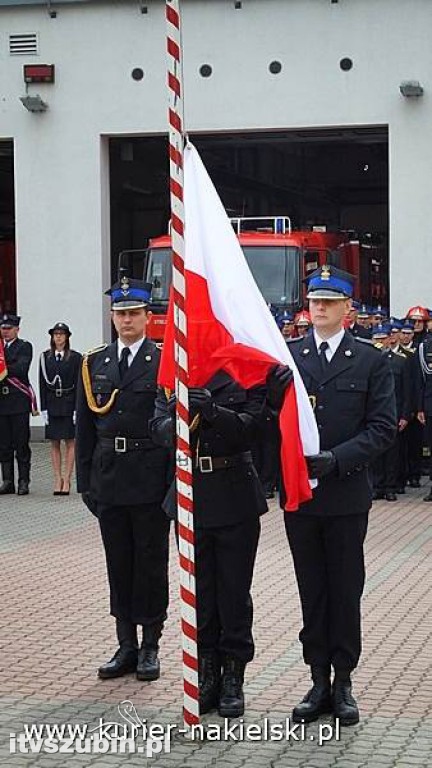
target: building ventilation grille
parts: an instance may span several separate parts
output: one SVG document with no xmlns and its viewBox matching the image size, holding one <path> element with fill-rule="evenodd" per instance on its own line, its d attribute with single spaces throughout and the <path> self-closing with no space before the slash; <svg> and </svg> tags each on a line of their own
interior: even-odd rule
<svg viewBox="0 0 432 768">
<path fill-rule="evenodd" d="M 10 55 L 34 55 L 38 54 L 38 38 L 36 33 L 29 33 L 27 34 L 13 34 L 9 35 L 9 51 Z"/>
</svg>

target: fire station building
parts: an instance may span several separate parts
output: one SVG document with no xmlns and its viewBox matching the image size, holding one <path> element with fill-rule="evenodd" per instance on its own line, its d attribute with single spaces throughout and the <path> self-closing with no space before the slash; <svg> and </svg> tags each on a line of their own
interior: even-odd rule
<svg viewBox="0 0 432 768">
<path fill-rule="evenodd" d="M 185 128 L 197 146 L 228 211 L 234 215 L 289 215 L 297 226 L 342 230 L 380 242 L 387 255 L 379 268 L 387 271 L 387 287 L 382 296 L 394 315 L 402 315 L 411 304 L 432 305 L 431 231 L 432 183 L 432 45 L 432 2 L 423 0 L 182 0 Z M 47 330 L 59 319 L 71 325 L 73 346 L 82 351 L 110 338 L 108 303 L 102 294 L 111 283 L 121 251 L 145 249 L 149 238 L 166 233 L 169 217 L 165 0 L 0 0 L 0 308 L 15 309 L 22 317 L 22 335 L 34 343 L 36 355 L 48 344 Z M 372 276 L 377 264 L 369 264 Z"/>
</svg>

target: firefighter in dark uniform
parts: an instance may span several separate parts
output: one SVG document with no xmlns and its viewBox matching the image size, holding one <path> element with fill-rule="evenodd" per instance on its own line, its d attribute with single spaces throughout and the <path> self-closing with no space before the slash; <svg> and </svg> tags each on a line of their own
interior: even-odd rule
<svg viewBox="0 0 432 768">
<path fill-rule="evenodd" d="M 371 330 L 358 322 L 358 315 L 362 308 L 360 302 L 353 300 L 349 313 L 349 324 L 347 329 L 353 336 L 367 339 L 371 339 Z M 364 310 L 364 318 L 370 318 L 366 310 Z"/>
<path fill-rule="evenodd" d="M 356 323 L 363 330 L 354 335 L 358 337 L 364 338 L 371 339 L 371 314 L 372 310 L 365 304 L 362 304 L 357 312 Z"/>
<path fill-rule="evenodd" d="M 165 449 L 154 445 L 148 433 L 148 421 L 153 415 L 156 392 L 156 382 L 160 353 L 155 344 L 144 336 L 150 314 L 147 310 L 152 285 L 124 277 L 107 292 L 111 295 L 112 320 L 118 335 L 117 341 L 84 356 L 78 389 L 76 438 L 77 483 L 85 504 L 98 517 L 106 557 L 110 592 L 111 614 L 115 617 L 119 647 L 113 658 L 98 669 L 99 678 L 113 678 L 135 670 L 138 680 L 156 680 L 160 673 L 158 649 L 168 605 L 168 550 L 169 522 L 161 507 L 169 482 L 169 455 Z M 138 651 L 137 625 L 142 625 L 142 643 Z"/>
<path fill-rule="evenodd" d="M 16 456 L 18 471 L 18 495 L 27 495 L 29 491 L 31 456 L 29 414 L 36 409 L 33 392 L 29 382 L 29 370 L 34 350 L 29 342 L 18 338 L 20 321 L 21 317 L 11 314 L 4 314 L 0 319 L 0 329 L 4 347 L 8 375 L 0 383 L 0 460 L 2 468 L 3 483 L 0 487 L 0 494 L 11 494 L 15 492 L 14 456 Z"/>
<path fill-rule="evenodd" d="M 412 389 L 407 358 L 401 353 L 397 351 L 397 344 L 392 345 L 395 335 L 392 331 L 399 331 L 399 322 L 393 319 L 388 323 L 375 326 L 372 333 L 375 344 L 388 361 L 394 378 L 397 416 L 398 422 L 398 432 L 392 444 L 375 461 L 373 465 L 374 499 L 384 499 L 390 502 L 397 501 L 397 493 L 400 475 L 401 436 L 410 421 L 412 410 Z"/>
<path fill-rule="evenodd" d="M 247 391 L 238 386 L 226 373 L 220 371 L 202 389 L 189 389 L 189 405 L 194 469 L 193 475 L 199 671 L 199 699 L 201 715 L 216 707 L 222 717 L 238 717 L 244 713 L 243 679 L 246 665 L 255 656 L 252 632 L 252 605 L 250 590 L 260 530 L 260 515 L 268 510 L 263 491 L 253 463 L 251 451 L 265 398 L 265 388 L 257 387 Z M 175 396 L 167 402 L 164 393 L 159 394 L 151 427 L 154 440 L 162 445 L 172 446 L 175 434 Z M 167 514 L 173 519 L 176 514 L 174 484 L 166 500 Z"/>
<path fill-rule="evenodd" d="M 416 403 L 417 417 L 420 423 L 424 426 L 425 432 L 425 440 L 430 452 L 430 459 L 429 472 L 431 483 L 432 483 L 432 334 L 428 333 L 423 341 L 419 346 L 416 358 L 417 367 L 416 386 Z M 429 493 L 423 500 L 427 502 L 432 502 L 432 484 Z"/>
<path fill-rule="evenodd" d="M 363 547 L 372 499 L 372 491 L 369 470 L 370 463 L 393 442 L 396 432 L 396 415 L 393 378 L 387 360 L 368 342 L 354 338 L 342 328 L 353 292 L 354 278 L 331 266 L 325 266 L 308 276 L 308 296 L 313 330 L 308 337 L 291 343 L 290 349 L 314 407 L 321 443 L 321 453 L 307 458 L 309 477 L 319 479 L 312 500 L 302 504 L 297 512 L 285 514 L 286 531 L 293 557 L 303 613 L 303 627 L 300 633 L 305 663 L 311 667 L 313 686 L 293 712 L 295 722 L 316 720 L 322 713 L 332 712 L 344 726 L 358 722 L 359 711 L 351 692 L 351 672 L 356 668 L 361 650 L 361 629 L 360 606 L 365 577 Z M 282 396 L 287 384 L 286 367 L 279 366 L 268 377 L 269 397 Z M 334 681 L 331 687 L 331 665 L 334 670 Z M 281 488 L 281 501 L 283 506 L 285 491 Z"/>
<path fill-rule="evenodd" d="M 420 479 L 422 471 L 423 439 L 423 427 L 418 420 L 415 411 L 415 389 L 417 381 L 417 348 L 414 344 L 414 322 L 405 318 L 400 331 L 400 342 L 399 351 L 407 357 L 410 376 L 414 410 L 408 426 L 401 434 L 402 452 L 401 473 L 398 493 L 404 493 L 407 485 L 416 488 L 420 487 Z"/>
</svg>

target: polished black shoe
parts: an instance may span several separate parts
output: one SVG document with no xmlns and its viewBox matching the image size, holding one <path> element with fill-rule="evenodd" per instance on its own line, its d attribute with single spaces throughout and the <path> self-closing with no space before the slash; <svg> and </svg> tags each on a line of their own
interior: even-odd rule
<svg viewBox="0 0 432 768">
<path fill-rule="evenodd" d="M 4 481 L 0 487 L 0 495 L 13 494 L 15 494 L 15 487 L 12 481 Z"/>
<path fill-rule="evenodd" d="M 386 501 L 393 502 L 397 501 L 397 497 L 395 493 L 391 492 L 389 492 L 385 494 L 385 499 Z"/>
<path fill-rule="evenodd" d="M 228 657 L 224 660 L 220 695 L 219 699 L 218 712 L 221 717 L 230 718 L 241 717 L 244 713 L 244 697 L 243 688 L 245 663 L 233 657 Z"/>
<path fill-rule="evenodd" d="M 423 498 L 423 501 L 428 502 L 432 502 L 432 487 L 429 493 L 426 497 Z"/>
<path fill-rule="evenodd" d="M 116 678 L 135 671 L 137 668 L 137 660 L 138 652 L 136 648 L 130 645 L 123 644 L 116 652 L 111 660 L 105 664 L 100 666 L 98 670 L 98 674 L 99 678 L 104 679 Z"/>
<path fill-rule="evenodd" d="M 350 680 L 338 680 L 336 677 L 332 689 L 332 697 L 334 718 L 339 720 L 341 726 L 347 726 L 356 725 L 359 721 L 359 712 L 357 704 L 351 692 L 352 687 Z"/>
<path fill-rule="evenodd" d="M 372 496 L 373 500 L 382 500 L 385 498 L 385 494 L 382 492 L 378 491 L 374 491 Z"/>
<path fill-rule="evenodd" d="M 198 674 L 199 686 L 199 710 L 201 715 L 205 714 L 217 708 L 219 700 L 221 677 L 221 670 L 219 657 L 217 653 L 212 651 L 199 653 L 199 670 Z"/>
<path fill-rule="evenodd" d="M 22 479 L 18 481 L 18 486 L 17 495 L 28 495 L 29 493 L 29 484 L 27 480 L 22 480 Z"/>
<path fill-rule="evenodd" d="M 420 488 L 421 486 L 420 480 L 418 478 L 414 478 L 409 481 L 409 483 L 410 487 L 415 488 Z"/>
<path fill-rule="evenodd" d="M 154 681 L 160 678 L 160 662 L 158 656 L 158 652 L 157 648 L 150 648 L 143 645 L 138 652 L 138 660 L 136 668 L 136 676 L 139 681 Z"/>
<path fill-rule="evenodd" d="M 293 709 L 292 718 L 295 723 L 303 722 L 307 723 L 315 721 L 320 715 L 332 712 L 332 707 L 330 677 L 330 670 L 324 668 L 312 667 L 312 674 L 313 686 L 307 693 L 299 704 Z"/>
</svg>

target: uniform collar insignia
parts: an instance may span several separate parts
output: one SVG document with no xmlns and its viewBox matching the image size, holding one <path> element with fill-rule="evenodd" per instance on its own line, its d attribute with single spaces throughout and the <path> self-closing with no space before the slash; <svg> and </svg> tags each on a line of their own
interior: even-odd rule
<svg viewBox="0 0 432 768">
<path fill-rule="evenodd" d="M 344 354 L 346 355 L 344 356 L 350 357 L 354 354 L 353 353 L 350 349 L 347 349 Z"/>
<path fill-rule="evenodd" d="M 104 361 L 105 364 L 109 362 L 110 362 L 110 357 L 106 357 Z"/>
<path fill-rule="evenodd" d="M 152 359 L 151 356 L 152 355 L 146 355 L 145 358 L 146 361 L 150 361 Z"/>
</svg>

